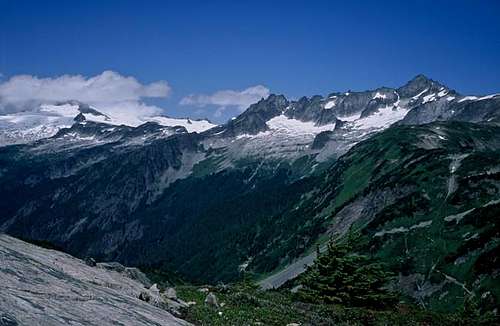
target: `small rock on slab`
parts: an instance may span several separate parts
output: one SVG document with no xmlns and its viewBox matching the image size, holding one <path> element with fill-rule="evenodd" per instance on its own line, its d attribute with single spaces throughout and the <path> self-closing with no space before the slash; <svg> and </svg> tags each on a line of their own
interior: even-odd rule
<svg viewBox="0 0 500 326">
<path fill-rule="evenodd" d="M 171 287 L 166 289 L 164 294 L 167 298 L 172 299 L 177 299 L 176 290 L 173 288 Z"/>
</svg>

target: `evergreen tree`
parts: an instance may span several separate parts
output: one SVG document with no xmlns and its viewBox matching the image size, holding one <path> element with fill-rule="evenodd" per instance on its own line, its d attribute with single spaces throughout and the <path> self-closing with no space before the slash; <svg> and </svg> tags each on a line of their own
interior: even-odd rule
<svg viewBox="0 0 500 326">
<path fill-rule="evenodd" d="M 341 304 L 349 306 L 379 307 L 387 305 L 395 302 L 396 296 L 382 287 L 387 283 L 389 277 L 389 273 L 385 271 L 383 265 L 374 261 L 366 256 L 353 253 L 353 246 L 354 238 L 350 234 L 346 243 L 336 244 L 330 241 L 326 253 L 319 255 L 312 266 L 302 275 L 301 280 L 302 287 L 298 293 L 300 299 L 309 302 L 333 304 Z"/>
</svg>

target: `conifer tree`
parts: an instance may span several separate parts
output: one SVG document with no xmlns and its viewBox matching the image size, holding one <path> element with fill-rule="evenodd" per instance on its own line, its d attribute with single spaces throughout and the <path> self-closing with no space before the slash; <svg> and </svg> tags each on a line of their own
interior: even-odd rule
<svg viewBox="0 0 500 326">
<path fill-rule="evenodd" d="M 350 306 L 379 307 L 394 303 L 396 296 L 383 288 L 389 278 L 390 274 L 384 270 L 384 266 L 374 261 L 367 256 L 354 253 L 352 247 L 355 240 L 350 233 L 346 243 L 338 243 L 330 242 L 325 253 L 319 254 L 313 265 L 302 275 L 301 280 L 302 288 L 298 291 L 299 298 L 307 302 L 334 304 L 341 304 Z"/>
</svg>

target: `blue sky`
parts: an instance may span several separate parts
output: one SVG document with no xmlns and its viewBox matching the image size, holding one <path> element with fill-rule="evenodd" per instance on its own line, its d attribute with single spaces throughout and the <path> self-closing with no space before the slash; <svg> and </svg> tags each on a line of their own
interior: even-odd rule
<svg viewBox="0 0 500 326">
<path fill-rule="evenodd" d="M 282 93 L 291 98 L 347 90 L 363 90 L 380 86 L 399 86 L 420 72 L 468 95 L 500 92 L 500 1 L 267 1 L 42 1 L 0 0 L 0 72 L 4 81 L 15 75 L 24 74 L 54 78 L 65 74 L 92 77 L 110 69 L 124 76 L 132 76 L 144 84 L 165 80 L 170 87 L 167 97 L 139 98 L 149 104 L 164 108 L 166 113 L 173 116 L 205 116 L 220 122 L 237 113 L 245 99 L 235 104 L 229 100 L 214 101 L 211 95 L 222 90 L 234 90 L 218 95 L 236 96 L 249 87 L 261 85 L 275 93 Z M 193 100 L 180 103 L 189 94 L 194 94 Z"/>
</svg>

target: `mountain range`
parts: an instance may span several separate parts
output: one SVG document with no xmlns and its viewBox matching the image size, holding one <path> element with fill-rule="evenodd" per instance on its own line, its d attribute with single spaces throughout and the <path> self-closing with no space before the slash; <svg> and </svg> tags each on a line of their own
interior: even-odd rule
<svg viewBox="0 0 500 326">
<path fill-rule="evenodd" d="M 70 127 L 76 122 L 80 122 L 88 121 L 110 125 L 121 125 L 135 127 L 148 122 L 153 122 L 165 126 L 184 126 L 188 132 L 200 132 L 216 126 L 207 120 L 180 119 L 163 116 L 153 116 L 141 118 L 127 116 L 114 113 L 113 115 L 101 113 L 95 108 L 87 104 L 77 101 L 68 101 L 63 102 L 51 103 L 36 105 L 32 110 L 0 115 L 0 146 L 26 143 L 54 136 L 59 130 Z"/>
<path fill-rule="evenodd" d="M 312 262 L 315 246 L 322 247 L 328 238 L 341 239 L 353 228 L 363 235 L 357 250 L 381 259 L 398 275 L 392 286 L 421 303 L 442 310 L 456 307 L 464 291 L 478 294 L 490 300 L 500 300 L 499 264 L 500 242 L 500 95 L 466 96 L 420 74 L 401 87 L 313 96 L 293 100 L 274 94 L 252 105 L 243 113 L 218 127 L 208 121 L 155 117 L 136 123 L 101 113 L 98 108 L 77 102 L 43 104 L 33 112 L 0 115 L 0 211 L 0 231 L 26 239 L 48 241 L 79 257 L 93 257 L 99 260 L 116 260 L 128 265 L 172 271 L 193 282 L 233 281 L 246 272 L 263 279 L 261 284 L 270 287 L 280 286 L 303 270 L 303 265 Z"/>
</svg>

